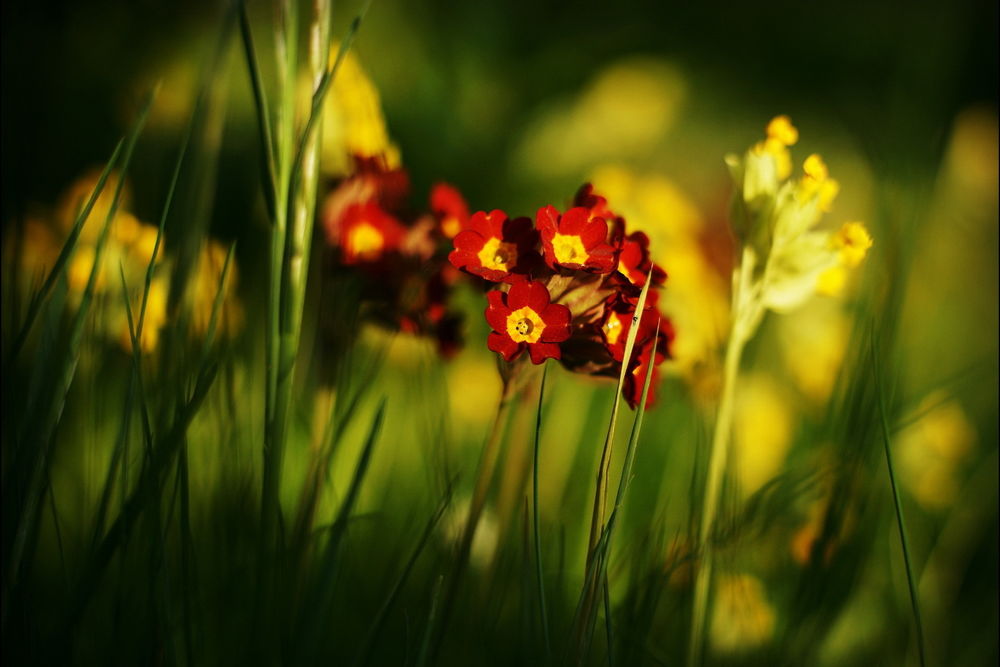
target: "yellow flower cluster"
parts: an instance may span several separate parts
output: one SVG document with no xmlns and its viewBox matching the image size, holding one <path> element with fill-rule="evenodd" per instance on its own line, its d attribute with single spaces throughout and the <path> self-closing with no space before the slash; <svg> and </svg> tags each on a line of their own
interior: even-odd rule
<svg viewBox="0 0 1000 667">
<path fill-rule="evenodd" d="M 109 229 L 95 277 L 94 296 L 101 301 L 102 307 L 96 311 L 96 329 L 127 352 L 132 350 L 131 334 L 123 299 L 120 272 L 124 273 L 133 320 L 133 326 L 137 325 L 147 270 L 153 257 L 158 230 L 156 226 L 142 222 L 128 209 L 130 202 L 128 187 L 124 185 L 118 209 L 109 224 Z M 21 232 L 17 288 L 27 296 L 34 291 L 54 265 L 79 213 L 90 197 L 99 179 L 99 172 L 91 171 L 82 176 L 67 189 L 50 218 L 38 217 L 27 220 Z M 75 248 L 66 267 L 66 281 L 69 307 L 78 307 L 94 267 L 101 230 L 110 213 L 119 179 L 117 174 L 111 173 L 83 225 Z M 210 241 L 201 252 L 192 282 L 192 334 L 202 335 L 207 329 L 226 252 L 220 244 Z M 144 353 L 157 349 L 161 331 L 168 319 L 169 274 L 170 264 L 164 252 L 165 242 L 162 238 L 155 259 L 139 344 Z M 242 327 L 242 306 L 233 299 L 226 299 L 218 329 L 231 335 Z M 229 288 L 235 285 L 235 267 L 230 267 Z M 4 243 L 13 248 L 16 243 Z"/>
<path fill-rule="evenodd" d="M 321 164 L 325 174 L 332 176 L 345 176 L 353 171 L 352 156 L 383 159 L 389 169 L 400 166 L 400 150 L 390 139 L 382 110 L 379 91 L 366 73 L 357 57 L 352 51 L 348 51 L 341 63 L 326 98 L 323 119 Z M 339 49 L 339 44 L 334 44 L 331 51 L 331 65 Z"/>
<path fill-rule="evenodd" d="M 797 141 L 799 134 L 786 116 L 778 116 L 769 123 L 765 140 L 752 147 L 743 157 L 728 155 L 726 161 L 737 187 L 733 205 L 733 226 L 742 238 L 755 281 L 758 299 L 765 308 L 785 313 L 802 304 L 814 293 L 835 294 L 841 290 L 847 279 L 847 270 L 858 266 L 873 243 L 862 222 L 848 222 L 835 232 L 816 228 L 824 213 L 829 211 L 839 191 L 839 183 L 830 177 L 828 168 L 820 156 L 813 154 L 804 160 L 801 178 L 792 179 L 791 159 L 788 147 Z"/>
</svg>

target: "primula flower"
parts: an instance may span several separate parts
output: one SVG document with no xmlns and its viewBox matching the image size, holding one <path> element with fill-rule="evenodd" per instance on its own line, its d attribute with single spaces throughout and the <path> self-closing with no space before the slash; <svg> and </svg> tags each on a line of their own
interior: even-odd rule
<svg viewBox="0 0 1000 667">
<path fill-rule="evenodd" d="M 494 282 L 505 282 L 512 283 L 525 280 L 526 274 L 538 264 L 538 256 L 534 249 L 539 238 L 528 217 L 510 219 L 502 210 L 494 210 L 489 213 L 477 212 L 470 218 L 467 229 L 459 233 L 454 239 L 455 250 L 450 253 L 449 260 L 455 267 Z"/>
<path fill-rule="evenodd" d="M 660 267 L 651 261 L 649 249 L 650 242 L 648 236 L 643 232 L 636 232 L 631 233 L 623 239 L 617 272 L 624 277 L 637 294 L 645 284 L 647 276 L 652 268 L 652 286 L 662 286 L 667 278 L 666 272 Z"/>
<path fill-rule="evenodd" d="M 631 409 L 636 409 L 641 399 L 647 370 L 652 362 L 653 367 L 645 409 L 651 408 L 655 403 L 656 396 L 655 391 L 660 374 L 659 367 L 662 362 L 671 357 L 669 346 L 674 336 L 674 332 L 669 320 L 661 316 L 656 311 L 656 316 L 660 317 L 660 330 L 655 339 L 649 338 L 634 357 L 632 371 L 626 374 L 622 392 Z"/>
<path fill-rule="evenodd" d="M 618 262 L 617 249 L 608 243 L 608 225 L 604 218 L 591 215 L 590 209 L 580 206 L 571 208 L 562 215 L 552 206 L 547 206 L 540 209 L 537 214 L 536 223 L 541 236 L 546 263 L 553 269 L 562 268 L 605 274 L 614 271 Z"/>
<path fill-rule="evenodd" d="M 397 249 L 405 234 L 405 230 L 399 222 L 372 201 L 360 204 L 352 204 L 345 210 L 338 226 L 338 237 L 336 241 L 342 251 L 344 264 L 368 263 L 378 261 L 387 253 Z"/>
<path fill-rule="evenodd" d="M 636 305 L 622 295 L 615 294 L 606 301 L 605 314 L 600 330 L 605 346 L 615 361 L 622 362 L 624 358 L 626 344 L 635 314 Z M 662 317 L 656 307 L 656 297 L 658 293 L 650 291 L 647 296 L 646 307 L 639 322 L 639 327 L 634 344 L 637 349 L 654 335 L 657 322 Z"/>
<path fill-rule="evenodd" d="M 488 338 L 488 349 L 500 353 L 507 362 L 514 361 L 527 347 L 533 364 L 539 364 L 548 358 L 560 359 L 561 351 L 558 344 L 568 339 L 570 335 L 570 311 L 565 305 L 550 303 L 549 291 L 541 282 L 528 281 L 512 285 L 507 293 L 497 290 L 490 291 L 487 295 L 489 305 L 484 314 L 493 331 Z"/>
<path fill-rule="evenodd" d="M 430 196 L 430 209 L 439 222 L 440 230 L 445 237 L 451 239 L 467 228 L 469 219 L 469 209 L 465 200 L 456 188 L 446 183 L 437 183 L 432 189 Z"/>
</svg>

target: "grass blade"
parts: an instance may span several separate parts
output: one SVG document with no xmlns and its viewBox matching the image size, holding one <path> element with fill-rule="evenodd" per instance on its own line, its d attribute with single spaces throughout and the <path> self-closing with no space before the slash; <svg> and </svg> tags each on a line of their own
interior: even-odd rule
<svg viewBox="0 0 1000 667">
<path fill-rule="evenodd" d="M 877 396 L 883 443 L 889 479 L 892 492 L 895 512 L 901 544 L 907 582 L 914 621 L 920 666 L 924 667 L 926 663 L 923 627 L 910 553 L 909 542 L 905 525 L 899 490 L 897 485 L 890 444 L 890 431 L 886 414 L 884 392 L 877 353 L 876 339 L 873 334 L 871 351 L 873 372 Z"/>
<path fill-rule="evenodd" d="M 542 376 L 539 392 L 534 441 L 532 497 L 535 559 L 538 595 L 543 633 L 547 658 L 551 653 L 551 645 L 543 573 L 540 537 L 538 489 L 539 485 L 539 455 L 540 435 L 542 419 L 542 408 L 548 367 L 546 363 Z"/>
</svg>

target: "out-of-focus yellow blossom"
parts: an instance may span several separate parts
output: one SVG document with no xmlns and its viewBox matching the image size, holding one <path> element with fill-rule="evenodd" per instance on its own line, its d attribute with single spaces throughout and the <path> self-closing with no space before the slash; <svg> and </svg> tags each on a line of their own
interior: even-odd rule
<svg viewBox="0 0 1000 667">
<path fill-rule="evenodd" d="M 69 234 L 78 215 L 85 206 L 98 182 L 102 170 L 95 167 L 74 182 L 62 196 L 55 217 L 57 231 L 65 235 Z M 81 230 L 79 241 L 86 243 L 96 243 L 114 200 L 114 195 L 118 186 L 119 174 L 113 170 L 109 175 L 88 216 Z M 117 219 L 125 216 L 130 204 L 130 190 L 127 184 L 123 186 L 116 218 L 112 223 L 112 231 L 116 226 Z"/>
<path fill-rule="evenodd" d="M 693 381 L 699 368 L 715 361 L 717 349 L 728 326 L 728 296 L 726 284 L 710 262 L 704 250 L 703 241 L 706 228 L 701 212 L 672 181 L 657 173 L 638 174 L 622 165 L 604 165 L 593 171 L 590 178 L 595 190 L 613 202 L 615 210 L 626 218 L 629 228 L 643 231 L 649 236 L 652 259 L 667 271 L 669 288 L 661 293 L 660 307 L 672 318 L 677 332 L 671 348 L 673 356 L 667 367 Z"/>
<path fill-rule="evenodd" d="M 723 575 L 716 580 L 715 602 L 713 606 L 709 637 L 713 650 L 720 653 L 731 653 L 753 649 L 768 641 L 773 636 L 776 620 L 776 614 L 774 608 L 768 600 L 763 583 L 757 577 L 747 574 Z"/>
<path fill-rule="evenodd" d="M 788 116 L 780 115 L 771 120 L 766 129 L 767 138 L 754 146 L 751 151 L 755 157 L 766 157 L 773 161 L 773 175 L 779 180 L 788 178 L 792 171 L 792 161 L 788 147 L 794 145 L 798 140 L 798 130 L 792 124 Z M 766 169 L 767 173 L 771 173 L 771 169 Z"/>
<path fill-rule="evenodd" d="M 848 222 L 843 225 L 831 239 L 831 244 L 837 252 L 838 263 L 824 271 L 819 276 L 816 289 L 819 294 L 830 296 L 837 296 L 842 293 L 849 276 L 849 270 L 858 267 L 873 244 L 871 237 L 862 223 L 858 222 Z"/>
<path fill-rule="evenodd" d="M 610 65 L 597 73 L 582 92 L 574 98 L 548 108 L 528 127 L 516 153 L 518 171 L 533 177 L 559 176 L 578 173 L 596 162 L 650 155 L 672 127 L 686 95 L 687 84 L 675 67 L 663 61 L 646 58 L 631 58 Z"/>
<path fill-rule="evenodd" d="M 962 465 L 972 451 L 976 440 L 976 434 L 958 401 L 945 399 L 941 393 L 934 393 L 925 398 L 917 410 L 917 414 L 924 413 L 919 420 L 902 431 L 896 443 L 898 449 L 897 462 L 902 482 L 922 506 L 929 510 L 942 510 L 951 506 L 958 496 L 961 486 Z"/>
<path fill-rule="evenodd" d="M 166 278 L 157 278 L 151 282 L 147 299 L 142 331 L 139 341 L 141 350 L 145 355 L 157 349 L 160 336 L 160 331 L 167 322 L 168 282 Z M 119 343 L 124 351 L 131 353 L 132 349 L 131 331 L 126 314 L 121 319 L 119 327 Z M 133 320 L 132 326 L 137 328 L 142 302 L 142 291 L 138 289 L 130 304 L 132 310 Z"/>
<path fill-rule="evenodd" d="M 400 166 L 400 150 L 390 139 L 382 110 L 379 92 L 363 68 L 358 58 L 353 51 L 348 51 L 341 63 L 326 98 L 323 119 L 321 162 L 324 173 L 333 176 L 345 176 L 353 170 L 352 156 L 382 158 L 390 169 Z M 332 66 L 340 45 L 334 44 L 331 50 L 330 62 Z M 303 79 L 308 91 L 308 81 Z"/>
<path fill-rule="evenodd" d="M 96 252 L 94 247 L 89 245 L 81 245 L 76 250 L 67 268 L 67 278 L 69 287 L 72 292 L 83 292 L 88 282 L 94 266 Z M 98 272 L 95 282 L 96 291 L 102 291 L 106 285 L 106 276 L 103 267 Z"/>
<path fill-rule="evenodd" d="M 217 293 L 219 289 L 228 249 L 219 242 L 209 239 L 203 247 L 199 256 L 197 268 L 193 278 L 192 323 L 192 331 L 197 336 L 205 335 L 209 327 Z M 239 280 L 237 267 L 234 259 L 230 264 L 226 284 L 222 286 L 223 292 L 223 299 L 218 318 L 216 333 L 232 337 L 241 331 L 244 323 L 244 313 L 242 304 L 235 295 Z"/>
<path fill-rule="evenodd" d="M 50 227 L 43 219 L 31 218 L 26 220 L 21 231 L 20 248 L 15 248 L 14 230 L 12 224 L 8 236 L 4 239 L 5 261 L 18 262 L 19 278 L 18 283 L 19 289 L 26 291 L 39 286 L 47 273 L 53 266 L 61 249 Z M 19 251 L 19 256 L 13 256 L 15 250 Z"/>
<path fill-rule="evenodd" d="M 745 377 L 736 400 L 733 430 L 733 466 L 740 483 L 740 490 L 746 495 L 750 495 L 771 479 L 780 471 L 788 452 L 795 424 L 789 400 L 776 382 L 763 373 Z"/>
<path fill-rule="evenodd" d="M 760 305 L 744 325 L 751 330 L 755 329 L 765 308 L 784 313 L 798 307 L 819 289 L 831 290 L 844 283 L 842 277 L 833 274 L 821 279 L 827 271 L 839 266 L 857 265 L 871 245 L 871 239 L 861 223 L 849 223 L 838 234 L 814 229 L 840 190 L 819 155 L 809 155 L 803 166 L 803 176 L 795 181 L 780 176 L 777 162 L 772 154 L 754 147 L 742 158 L 732 154 L 725 158 L 737 187 L 732 210 L 734 227 L 744 242 L 743 264 L 754 284 L 748 291 Z"/>
<path fill-rule="evenodd" d="M 809 303 L 802 308 L 778 320 L 778 334 L 781 346 L 781 353 L 786 367 L 802 394 L 816 404 L 822 404 L 829 398 L 841 368 L 850 334 L 851 324 L 840 303 L 829 299 L 818 299 Z"/>
</svg>

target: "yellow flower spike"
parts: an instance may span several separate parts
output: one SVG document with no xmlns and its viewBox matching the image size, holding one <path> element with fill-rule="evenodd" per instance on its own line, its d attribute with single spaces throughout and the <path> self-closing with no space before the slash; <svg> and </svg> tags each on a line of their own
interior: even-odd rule
<svg viewBox="0 0 1000 667">
<path fill-rule="evenodd" d="M 789 146 L 793 145 L 797 142 L 799 137 L 798 130 L 792 124 L 790 118 L 786 115 L 779 115 L 772 119 L 768 124 L 766 130 L 767 136 L 778 141 L 785 146 Z"/>
<path fill-rule="evenodd" d="M 828 178 L 819 184 L 818 195 L 818 202 L 821 210 L 827 212 L 831 210 L 833 201 L 839 193 L 840 187 L 839 182 L 833 179 Z"/>
<path fill-rule="evenodd" d="M 819 154 L 812 154 L 806 158 L 803 164 L 803 170 L 807 176 L 819 182 L 825 181 L 829 176 L 829 170 Z"/>
<path fill-rule="evenodd" d="M 842 265 L 851 268 L 857 267 L 863 260 L 873 244 L 873 240 L 862 222 L 846 222 L 833 237 L 834 246 L 839 250 L 839 259 Z"/>
</svg>

